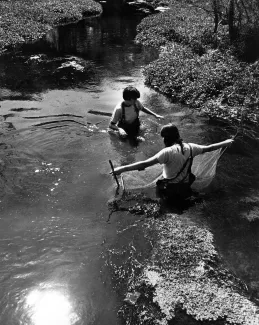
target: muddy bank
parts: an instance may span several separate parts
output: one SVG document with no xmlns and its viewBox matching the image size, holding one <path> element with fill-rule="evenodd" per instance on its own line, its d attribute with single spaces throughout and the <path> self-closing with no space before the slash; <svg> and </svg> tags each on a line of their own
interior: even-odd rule
<svg viewBox="0 0 259 325">
<path fill-rule="evenodd" d="M 1 21 L 0 26 L 0 54 L 7 48 L 23 43 L 37 40 L 47 33 L 52 27 L 62 24 L 74 22 L 88 16 L 99 15 L 102 11 L 101 5 L 91 0 L 77 0 L 72 2 L 68 0 L 41 1 L 33 2 L 29 0 L 18 1 L 14 0 L 1 2 L 0 3 Z"/>
</svg>

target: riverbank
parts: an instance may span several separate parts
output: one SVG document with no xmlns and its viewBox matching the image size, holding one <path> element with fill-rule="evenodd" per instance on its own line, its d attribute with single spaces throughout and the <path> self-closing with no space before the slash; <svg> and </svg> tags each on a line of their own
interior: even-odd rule
<svg viewBox="0 0 259 325">
<path fill-rule="evenodd" d="M 128 281 L 128 290 L 119 314 L 129 324 L 153 324 L 166 325 L 170 324 L 187 325 L 254 325 L 259 323 L 258 309 L 256 299 L 251 299 L 251 293 L 246 285 L 225 267 L 215 246 L 213 234 L 206 226 L 195 222 L 193 216 L 197 213 L 195 204 L 191 206 L 182 213 L 174 209 L 170 212 L 163 211 L 157 202 L 142 195 L 128 195 L 126 199 L 117 201 L 116 211 L 129 211 L 146 217 L 141 226 L 145 231 L 143 242 L 149 242 L 150 256 L 143 261 L 143 257 L 137 252 L 136 248 L 132 245 L 128 254 L 131 258 L 127 261 L 122 262 L 123 271 L 114 275 L 118 283 Z M 110 261 L 116 257 L 111 255 Z"/>
<path fill-rule="evenodd" d="M 228 25 L 219 23 L 216 34 L 214 30 L 214 20 L 212 8 L 206 10 L 183 2 L 175 1 L 168 1 L 167 5 L 172 9 L 144 18 L 138 28 L 137 42 L 147 46 L 152 46 L 160 49 L 160 57 L 144 69 L 145 80 L 147 85 L 166 95 L 173 101 L 182 103 L 201 111 L 212 118 L 217 118 L 238 125 L 246 121 L 255 125 L 259 122 L 258 102 L 259 94 L 259 61 L 254 51 L 249 50 L 253 42 L 250 34 L 242 35 L 234 42 L 230 43 Z"/>
<path fill-rule="evenodd" d="M 56 0 L 52 1 L 42 0 L 36 2 L 28 0 L 17 1 L 17 0 L 0 2 L 0 19 L 0 53 L 4 51 L 6 48 L 15 46 L 27 42 L 37 40 L 47 33 L 52 27 L 63 24 L 74 22 L 84 18 L 84 17 L 101 14 L 102 10 L 101 5 L 91 0 L 77 0 L 72 2 L 68 0 Z"/>
</svg>

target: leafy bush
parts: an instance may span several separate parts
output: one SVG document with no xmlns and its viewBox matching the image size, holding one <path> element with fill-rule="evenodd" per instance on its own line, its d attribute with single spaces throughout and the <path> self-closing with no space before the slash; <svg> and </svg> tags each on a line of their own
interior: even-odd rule
<svg viewBox="0 0 259 325">
<path fill-rule="evenodd" d="M 73 2 L 69 0 L 40 0 L 36 2 L 31 0 L 11 0 L 9 1 L 0 1 L 0 10 L 1 14 L 0 29 L 0 51 L 7 46 L 23 42 L 27 40 L 34 40 L 42 36 L 52 26 L 59 24 L 75 21 L 83 18 L 83 15 L 90 14 L 101 14 L 101 6 L 92 0 L 77 0 Z"/>
<path fill-rule="evenodd" d="M 137 28 L 138 34 L 135 41 L 146 45 L 158 47 L 165 44 L 169 41 L 179 42 L 189 46 L 195 53 L 202 54 L 206 52 L 206 48 L 211 46 L 215 48 L 216 35 L 213 35 L 213 20 L 206 12 L 201 9 L 193 7 L 189 5 L 180 3 L 174 0 L 171 5 L 171 10 L 144 18 Z"/>
<path fill-rule="evenodd" d="M 222 92 L 220 97 L 216 100 L 210 100 L 204 105 L 204 109 L 208 115 L 213 116 L 219 116 L 224 119 L 239 120 L 244 119 L 251 122 L 258 123 L 259 92 L 259 60 L 253 64 L 249 65 L 245 65 L 241 71 L 236 76 L 232 84 L 225 88 Z"/>
<path fill-rule="evenodd" d="M 202 56 L 193 53 L 191 49 L 182 45 L 176 44 L 170 44 L 160 56 L 158 60 L 150 64 L 144 71 L 147 84 L 153 87 L 158 87 L 160 91 L 171 97 L 173 100 L 177 100 L 191 105 L 195 107 L 199 107 L 208 99 L 215 96 L 219 96 L 224 88 L 232 84 L 234 79 L 241 69 L 240 65 L 234 58 L 229 55 L 223 55 L 219 50 L 212 50 Z"/>
<path fill-rule="evenodd" d="M 146 46 L 151 46 L 157 48 L 165 44 L 169 41 L 175 40 L 179 42 L 183 40 L 182 36 L 176 33 L 176 24 L 172 17 L 172 13 L 167 11 L 163 13 L 149 16 L 143 19 L 141 23 L 137 26 L 137 30 L 138 34 L 136 38 L 136 42 L 142 44 Z"/>
<path fill-rule="evenodd" d="M 246 116 L 249 121 L 256 122 L 257 118 L 259 102 L 259 61 L 252 65 L 245 64 L 239 61 L 232 56 L 230 52 L 223 53 L 218 50 L 210 50 L 202 56 L 197 55 L 189 48 L 183 45 L 174 43 L 169 43 L 161 53 L 159 58 L 146 67 L 143 72 L 146 80 L 146 84 L 165 94 L 174 101 L 178 101 L 187 104 L 195 108 L 200 108 L 210 116 L 217 117 L 228 118 L 232 120 L 240 120 L 241 116 Z"/>
<path fill-rule="evenodd" d="M 256 33 L 254 28 L 243 28 L 234 44 L 230 40 L 228 34 L 228 26 L 219 24 L 217 33 L 213 33 L 214 23 L 209 14 L 204 11 L 181 2 L 172 1 L 172 9 L 164 13 L 150 16 L 144 19 L 138 27 L 138 34 L 135 40 L 145 45 L 151 45 L 162 49 L 159 58 L 144 69 L 144 74 L 147 85 L 153 87 L 166 95 L 174 101 L 178 101 L 201 109 L 211 116 L 232 120 L 240 120 L 241 116 L 253 122 L 258 122 L 259 86 L 259 63 L 255 61 L 253 65 L 240 61 L 240 58 L 248 59 L 248 53 L 255 59 L 253 47 L 259 47 L 258 32 Z"/>
</svg>

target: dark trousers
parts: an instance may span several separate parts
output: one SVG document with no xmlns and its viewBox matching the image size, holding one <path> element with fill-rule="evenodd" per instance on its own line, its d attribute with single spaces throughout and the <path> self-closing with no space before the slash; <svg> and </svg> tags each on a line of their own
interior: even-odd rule
<svg viewBox="0 0 259 325">
<path fill-rule="evenodd" d="M 118 127 L 119 127 L 125 130 L 129 137 L 136 137 L 138 135 L 140 128 L 140 121 L 138 117 L 134 122 L 130 123 L 120 122 L 118 123 Z"/>
<path fill-rule="evenodd" d="M 156 194 L 157 192 L 158 196 L 174 200 L 178 200 L 180 201 L 184 200 L 188 198 L 192 195 L 192 191 L 191 186 L 189 183 L 182 183 L 184 182 L 176 183 L 171 183 L 166 180 L 167 179 L 161 179 L 163 180 L 158 180 L 156 184 L 157 185 L 157 189 Z"/>
</svg>

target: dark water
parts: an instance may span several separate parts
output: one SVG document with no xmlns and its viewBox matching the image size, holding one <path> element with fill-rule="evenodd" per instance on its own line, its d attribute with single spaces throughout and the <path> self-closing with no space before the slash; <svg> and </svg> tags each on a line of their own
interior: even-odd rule
<svg viewBox="0 0 259 325">
<path fill-rule="evenodd" d="M 110 168 L 108 160 L 112 159 L 115 165 L 132 162 L 153 155 L 163 145 L 158 135 L 161 124 L 152 117 L 143 115 L 146 141 L 135 147 L 107 133 L 108 115 L 121 98 L 122 89 L 127 85 L 134 85 L 140 90 L 142 103 L 166 117 L 163 123 L 174 121 L 180 128 L 184 138 L 191 142 L 208 143 L 230 136 L 236 130 L 211 124 L 205 119 L 198 118 L 186 108 L 171 103 L 162 96 L 144 86 L 141 68 L 156 57 L 156 53 L 133 44 L 138 17 L 120 18 L 115 16 L 90 19 L 54 30 L 43 40 L 35 44 L 26 46 L 18 52 L 0 58 L 1 103 L 0 114 L 0 184 L 1 188 L 0 205 L 0 257 L 1 261 L 0 324 L 62 325 L 83 324 L 121 324 L 117 315 L 127 283 L 117 284 L 111 272 L 110 263 L 117 263 L 117 274 L 124 272 L 121 265 L 129 259 L 129 248 L 136 247 L 140 253 L 138 258 L 144 258 L 150 248 L 145 236 L 144 217 L 137 217 L 127 213 L 110 215 L 107 202 L 115 196 L 116 184 L 109 174 Z M 259 293 L 259 266 L 258 141 L 243 136 L 222 158 L 219 164 L 217 177 L 205 202 L 194 207 L 186 212 L 193 219 L 208 226 L 215 236 L 215 242 L 227 266 L 246 282 L 256 298 Z M 103 115 L 90 114 L 90 110 L 103 112 Z M 107 252 L 113 252 L 113 261 L 109 261 Z"/>
</svg>

